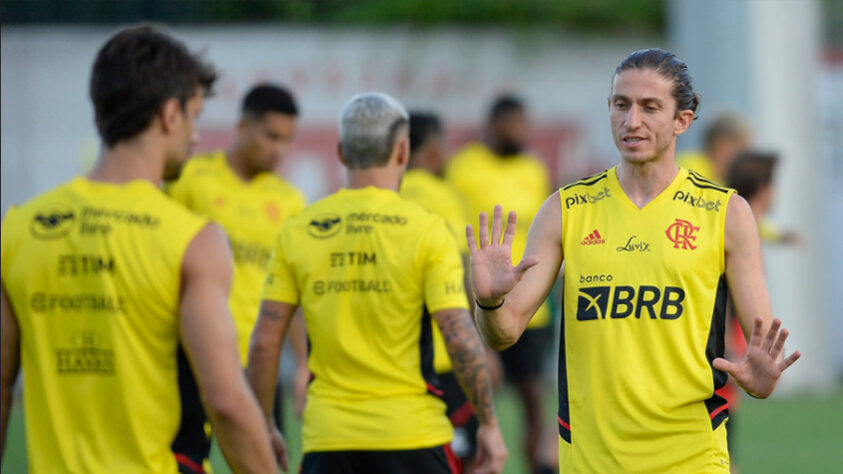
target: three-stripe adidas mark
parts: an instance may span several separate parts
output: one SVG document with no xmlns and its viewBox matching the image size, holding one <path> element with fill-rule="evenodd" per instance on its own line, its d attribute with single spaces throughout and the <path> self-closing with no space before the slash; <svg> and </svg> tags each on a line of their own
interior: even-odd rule
<svg viewBox="0 0 843 474">
<path fill-rule="evenodd" d="M 604 244 L 605 241 L 600 234 L 596 228 L 587 236 L 582 240 L 581 245 L 593 245 Z"/>
</svg>

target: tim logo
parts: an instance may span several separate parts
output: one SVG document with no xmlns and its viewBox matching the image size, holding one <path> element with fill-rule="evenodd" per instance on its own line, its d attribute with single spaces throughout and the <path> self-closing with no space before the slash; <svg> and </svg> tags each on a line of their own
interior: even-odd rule
<svg viewBox="0 0 843 474">
<path fill-rule="evenodd" d="M 665 233 L 667 237 L 674 245 L 674 249 L 689 249 L 693 250 L 698 247 L 691 242 L 696 240 L 695 233 L 700 230 L 700 227 L 694 225 L 688 221 L 676 218 L 675 222 L 666 229 Z"/>
<path fill-rule="evenodd" d="M 67 235 L 74 226 L 76 220 L 75 212 L 70 207 L 63 205 L 55 205 L 47 209 L 37 212 L 32 222 L 30 229 L 33 236 L 40 239 L 49 240 L 55 239 Z"/>
<path fill-rule="evenodd" d="M 620 285 L 614 286 L 579 287 L 576 320 L 581 321 L 604 319 L 623 319 L 631 316 L 637 319 L 644 317 L 651 319 L 671 320 L 678 319 L 684 312 L 685 291 L 680 287 L 668 286 L 662 288 L 650 285 L 631 286 Z"/>
<path fill-rule="evenodd" d="M 312 219 L 308 226 L 308 232 L 312 237 L 319 238 L 326 238 L 334 236 L 340 231 L 341 225 L 341 218 L 335 214 L 322 214 Z"/>
</svg>

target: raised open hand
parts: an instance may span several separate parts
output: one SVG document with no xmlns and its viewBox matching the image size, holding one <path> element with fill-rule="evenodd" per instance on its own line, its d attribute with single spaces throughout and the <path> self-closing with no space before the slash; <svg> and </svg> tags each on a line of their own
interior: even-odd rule
<svg viewBox="0 0 843 474">
<path fill-rule="evenodd" d="M 540 260 L 535 256 L 527 256 L 516 266 L 512 266 L 511 255 L 511 248 L 515 232 L 516 214 L 513 210 L 509 213 L 506 229 L 501 243 L 502 229 L 502 207 L 498 204 L 494 209 L 494 213 L 491 231 L 491 241 L 489 237 L 487 214 L 484 212 L 479 214 L 479 235 L 480 245 L 478 250 L 474 237 L 473 229 L 471 225 L 466 226 L 466 235 L 470 252 L 470 261 L 472 282 L 477 301 L 484 306 L 497 306 L 521 279 L 526 271 L 537 264 Z"/>
<path fill-rule="evenodd" d="M 781 320 L 775 318 L 765 337 L 762 337 L 762 318 L 756 318 L 744 360 L 736 364 L 719 357 L 713 361 L 713 368 L 728 372 L 745 391 L 756 398 L 765 398 L 772 394 L 776 384 L 783 371 L 799 359 L 801 353 L 796 351 L 786 358 L 781 358 L 785 341 L 790 333 L 785 329 L 779 330 L 781 326 Z"/>
</svg>

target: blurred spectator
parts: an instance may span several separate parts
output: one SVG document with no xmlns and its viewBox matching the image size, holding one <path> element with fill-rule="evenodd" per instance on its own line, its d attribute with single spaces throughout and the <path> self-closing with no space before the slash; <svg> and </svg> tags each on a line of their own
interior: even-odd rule
<svg viewBox="0 0 843 474">
<path fill-rule="evenodd" d="M 703 141 L 704 151 L 689 151 L 681 153 L 677 156 L 677 164 L 684 168 L 695 171 L 704 177 L 719 184 L 724 184 L 729 167 L 737 154 L 748 149 L 751 142 L 751 129 L 746 120 L 736 114 L 724 113 L 715 118 L 705 131 Z"/>
</svg>

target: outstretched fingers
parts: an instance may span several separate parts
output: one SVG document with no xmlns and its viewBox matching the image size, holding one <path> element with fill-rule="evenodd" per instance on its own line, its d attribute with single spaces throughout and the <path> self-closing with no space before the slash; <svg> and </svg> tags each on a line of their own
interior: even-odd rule
<svg viewBox="0 0 843 474">
<path fill-rule="evenodd" d="M 494 206 L 493 219 L 491 233 L 491 245 L 498 245 L 501 243 L 502 225 L 502 206 L 498 205 Z"/>
<path fill-rule="evenodd" d="M 469 250 L 472 255 L 476 254 L 478 252 L 477 245 L 474 235 L 473 228 L 470 224 L 466 226 L 466 237 Z"/>
<path fill-rule="evenodd" d="M 489 246 L 488 217 L 486 212 L 481 212 L 479 215 L 479 229 L 478 229 L 480 244 L 480 248 L 483 249 Z"/>
<path fill-rule="evenodd" d="M 715 358 L 712 363 L 712 366 L 717 370 L 723 371 L 733 375 L 737 372 L 738 367 L 734 364 L 723 358 Z"/>
<path fill-rule="evenodd" d="M 762 347 L 761 347 L 764 352 L 770 353 L 778 335 L 779 335 L 779 330 L 781 326 L 781 319 L 775 318 L 772 323 L 766 334 Z"/>
<path fill-rule="evenodd" d="M 515 211 L 510 211 L 508 214 L 507 224 L 504 235 L 503 244 L 506 246 L 511 247 L 514 240 L 516 225 L 517 216 Z"/>
<path fill-rule="evenodd" d="M 763 321 L 760 317 L 756 317 L 754 321 L 754 326 L 750 337 L 749 346 L 752 347 L 761 347 Z"/>
<path fill-rule="evenodd" d="M 801 357 L 801 351 L 795 351 L 789 356 L 780 362 L 779 363 L 779 368 L 782 372 L 789 367 Z"/>
<path fill-rule="evenodd" d="M 784 349 L 785 342 L 790 332 L 786 329 L 782 329 L 778 334 L 778 336 L 770 351 L 770 355 L 775 359 L 776 359 L 780 356 Z"/>
</svg>

